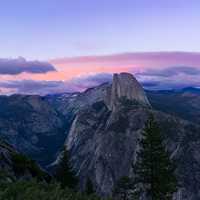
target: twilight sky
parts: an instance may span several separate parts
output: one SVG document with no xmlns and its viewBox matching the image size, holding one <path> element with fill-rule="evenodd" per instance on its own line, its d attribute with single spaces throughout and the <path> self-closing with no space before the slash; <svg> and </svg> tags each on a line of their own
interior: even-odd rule
<svg viewBox="0 0 200 200">
<path fill-rule="evenodd" d="M 0 56 L 0 90 L 1 94 L 20 93 L 42 94 L 78 90 L 82 90 L 88 87 L 96 85 L 105 81 L 110 81 L 112 73 L 116 72 L 127 71 L 135 74 L 138 79 L 142 82 L 144 86 L 154 89 L 161 89 L 176 88 L 190 86 L 200 86 L 200 0 L 194 0 L 102 0 L 21 0 L 15 1 L 11 0 L 1 1 L 0 13 L 0 43 L 1 47 Z"/>
</svg>

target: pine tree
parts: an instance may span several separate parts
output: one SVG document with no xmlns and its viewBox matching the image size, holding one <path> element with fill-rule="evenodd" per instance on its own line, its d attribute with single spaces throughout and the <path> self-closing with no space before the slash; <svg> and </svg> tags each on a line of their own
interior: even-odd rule
<svg viewBox="0 0 200 200">
<path fill-rule="evenodd" d="M 136 163 L 134 167 L 135 175 L 135 183 L 139 188 L 138 192 L 139 196 L 144 195 L 151 200 L 172 200 L 172 196 L 175 191 L 176 193 L 177 187 L 177 181 L 174 172 L 175 168 L 174 165 L 170 159 L 169 154 L 166 150 L 162 140 L 161 132 L 157 124 L 152 115 L 151 115 L 145 126 L 140 143 L 140 149 L 137 154 L 137 159 Z"/>
<path fill-rule="evenodd" d="M 93 184 L 90 178 L 88 178 L 86 183 L 85 192 L 88 196 L 89 195 L 96 193 L 95 192 L 93 185 Z"/>
<path fill-rule="evenodd" d="M 76 176 L 75 175 L 74 171 L 73 171 L 69 161 L 69 154 L 67 150 L 64 150 L 63 153 L 62 157 L 58 165 L 56 172 L 55 177 L 58 182 L 60 182 L 61 186 L 64 188 L 66 187 L 74 189 L 76 188 L 78 181 Z"/>
<path fill-rule="evenodd" d="M 113 196 L 118 198 L 122 200 L 127 200 L 132 196 L 132 192 L 134 189 L 134 187 L 132 179 L 126 176 L 122 177 L 117 181 L 117 182 L 114 188 L 113 195 Z"/>
</svg>

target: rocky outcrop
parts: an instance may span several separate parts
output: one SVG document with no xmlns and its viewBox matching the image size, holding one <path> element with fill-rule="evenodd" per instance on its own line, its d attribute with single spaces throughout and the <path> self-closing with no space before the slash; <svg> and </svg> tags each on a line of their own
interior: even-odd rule
<svg viewBox="0 0 200 200">
<path fill-rule="evenodd" d="M 134 176 L 132 166 L 135 161 L 138 144 L 138 139 L 146 121 L 150 113 L 154 115 L 160 126 L 167 148 L 171 155 L 171 157 L 177 161 L 177 175 L 180 185 L 179 191 L 175 196 L 175 200 L 198 200 L 200 197 L 198 190 L 200 186 L 199 170 L 200 162 L 199 156 L 200 152 L 199 144 L 200 142 L 199 129 L 200 127 L 176 117 L 152 109 L 140 85 L 132 79 L 131 74 L 126 83 L 127 77 L 127 73 L 122 75 L 115 75 L 114 79 L 115 83 L 112 83 L 112 90 L 110 90 L 110 104 L 108 104 L 108 98 L 93 103 L 82 109 L 77 112 L 66 141 L 65 147 L 71 152 L 71 162 L 81 181 L 81 188 L 84 188 L 88 177 L 92 180 L 97 192 L 103 196 L 107 196 L 111 195 L 114 187 L 119 178 L 123 176 Z M 135 84 L 133 87 L 128 84 Z M 117 79 L 122 76 L 124 78 Z"/>
<path fill-rule="evenodd" d="M 118 74 L 114 74 L 113 77 L 111 92 L 110 101 L 110 105 L 109 105 L 111 109 L 115 109 L 119 101 L 119 99 L 124 98 L 128 99 L 129 100 L 134 100 L 139 102 L 145 105 L 150 106 L 150 104 L 141 85 L 140 84 L 134 77 L 132 74 L 126 73 L 122 73 Z"/>
<path fill-rule="evenodd" d="M 110 111 L 102 101 L 94 104 L 91 108 L 81 112 L 75 118 L 66 142 L 66 147 L 71 151 L 71 160 L 74 168 L 81 180 L 81 186 L 83 189 L 88 176 L 96 187 L 97 192 L 103 196 L 111 195 L 114 186 L 118 179 L 123 176 L 135 176 L 132 172 L 132 165 L 135 161 L 135 157 L 137 148 L 137 140 L 144 126 L 145 122 L 148 117 L 149 113 L 153 113 L 161 126 L 167 147 L 170 152 L 172 157 L 177 160 L 178 167 L 177 172 L 182 187 L 179 192 L 182 196 L 181 200 L 188 200 L 192 196 L 195 200 L 199 198 L 198 191 L 193 189 L 200 186 L 198 165 L 200 164 L 200 160 L 197 155 L 200 153 L 198 146 L 200 139 L 198 132 L 199 127 L 197 127 L 187 122 L 169 115 L 136 105 L 127 105 L 126 102 L 119 105 L 117 109 L 113 112 Z"/>
<path fill-rule="evenodd" d="M 71 121 L 76 114 L 76 113 L 85 108 L 92 105 L 93 103 L 107 99 L 110 99 L 110 95 L 111 85 L 110 83 L 105 83 L 96 87 L 87 89 L 87 90 L 81 93 L 72 93 L 57 95 L 52 95 L 46 96 L 46 100 L 52 105 L 52 107 L 56 108 L 56 110 L 64 115 L 66 120 L 67 120 Z"/>
<path fill-rule="evenodd" d="M 82 93 L 76 93 L 56 95 L 50 95 L 46 97 L 47 101 L 61 113 L 65 116 L 67 120 L 72 120 L 75 115 L 81 110 L 86 109 L 84 108 L 89 107 L 96 102 L 103 101 L 110 110 L 112 110 L 116 107 L 119 102 L 121 98 L 125 98 L 129 100 L 133 100 L 138 102 L 149 107 L 150 104 L 142 87 L 132 74 L 128 73 L 121 73 L 119 74 L 114 74 L 112 83 L 104 83 L 96 87 L 88 89 Z"/>
</svg>

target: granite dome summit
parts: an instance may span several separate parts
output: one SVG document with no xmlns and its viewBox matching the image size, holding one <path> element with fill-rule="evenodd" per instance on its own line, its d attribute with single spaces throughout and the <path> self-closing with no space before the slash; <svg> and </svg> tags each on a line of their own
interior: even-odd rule
<svg viewBox="0 0 200 200">
<path fill-rule="evenodd" d="M 150 104 L 141 85 L 140 84 L 132 74 L 123 72 L 123 73 L 118 74 L 114 74 L 113 77 L 111 92 L 111 97 L 110 106 L 113 110 L 120 98 L 124 98 L 123 97 L 129 100 L 134 100 L 139 102 L 145 105 L 150 106 Z"/>
</svg>

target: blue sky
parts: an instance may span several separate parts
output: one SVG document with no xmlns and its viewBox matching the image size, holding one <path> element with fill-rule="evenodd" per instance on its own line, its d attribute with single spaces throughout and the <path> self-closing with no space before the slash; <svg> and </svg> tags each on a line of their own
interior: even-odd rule
<svg viewBox="0 0 200 200">
<path fill-rule="evenodd" d="M 132 73 L 144 84 L 150 86 L 154 86 L 159 89 L 168 88 L 178 88 L 190 86 L 200 87 L 200 0 L 0 0 L 0 94 L 22 93 L 37 94 L 43 94 L 79 90 L 83 90 L 88 87 L 96 85 L 111 79 L 113 73 L 125 71 Z"/>
<path fill-rule="evenodd" d="M 196 52 L 200 51 L 200 12 L 200 0 L 136 0 L 33 0 L 8 0 L 2 1 L 0 11 L 0 40 L 1 48 L 0 57 L 5 58 L 22 56 L 31 59 L 39 59 L 44 60 L 61 57 L 69 57 L 73 56 L 111 54 L 115 53 L 128 52 L 171 51 L 187 51 Z"/>
</svg>

